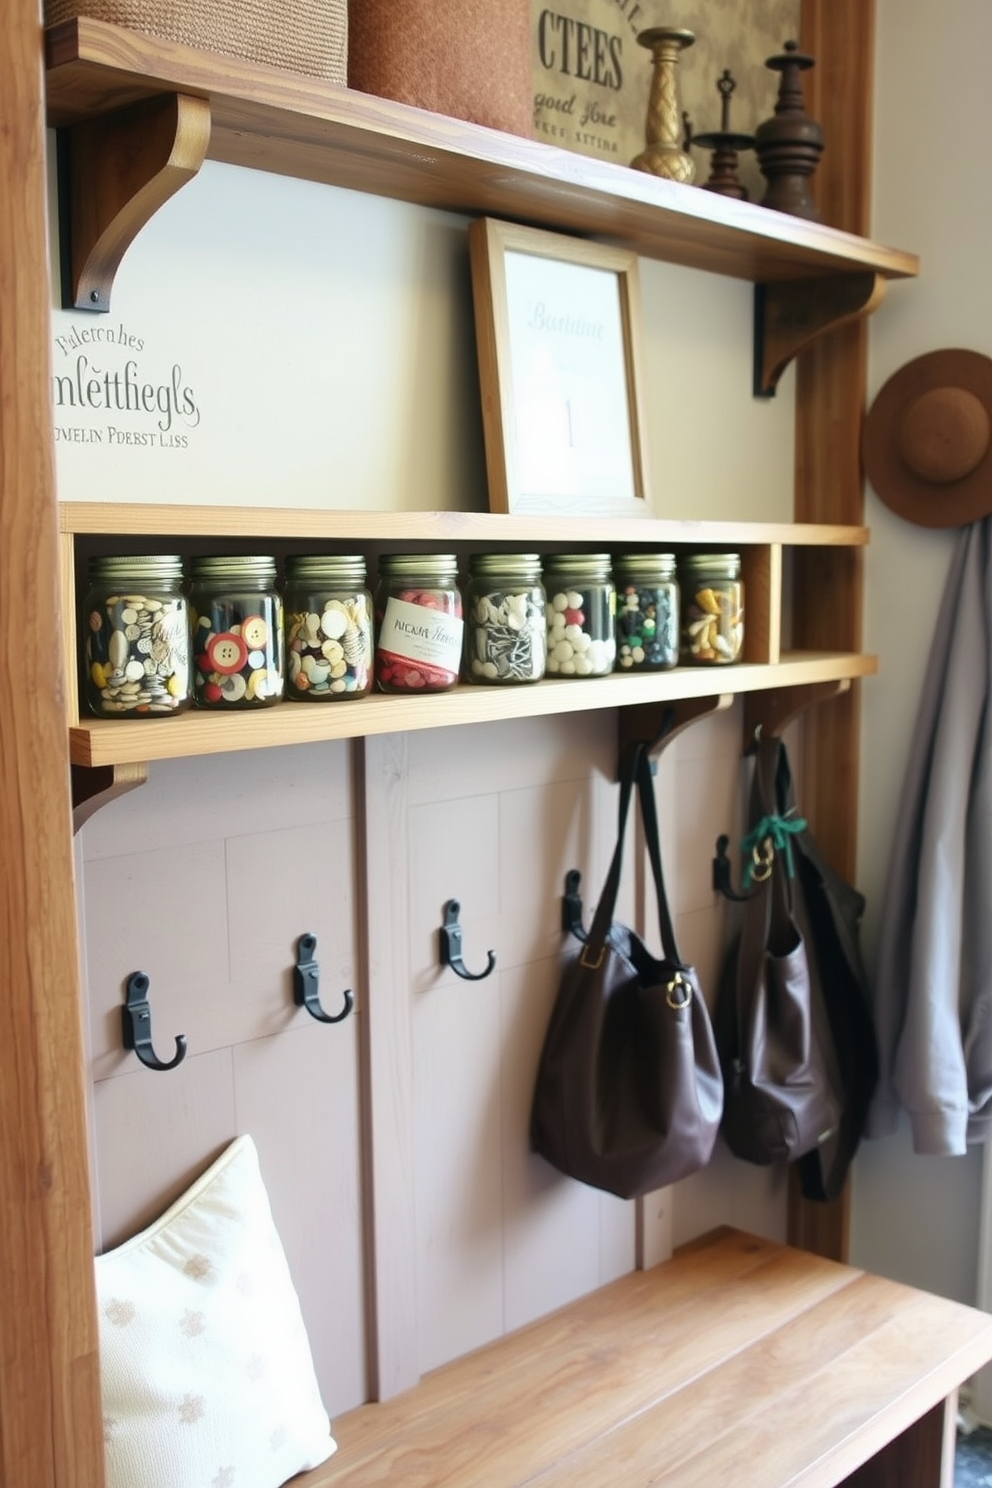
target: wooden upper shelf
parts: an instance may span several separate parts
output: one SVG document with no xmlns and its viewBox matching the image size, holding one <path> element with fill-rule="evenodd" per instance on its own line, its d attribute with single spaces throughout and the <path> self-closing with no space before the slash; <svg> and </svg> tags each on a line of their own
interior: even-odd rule
<svg viewBox="0 0 992 1488">
<path fill-rule="evenodd" d="M 300 75 L 184 47 L 90 19 L 78 19 L 47 33 L 48 115 L 52 127 L 76 125 L 151 99 L 176 94 L 209 102 L 210 130 L 207 158 L 471 215 L 486 214 L 618 243 L 653 258 L 764 284 L 869 273 L 889 279 L 916 275 L 917 257 L 837 230 L 529 140 L 391 102 Z"/>
</svg>

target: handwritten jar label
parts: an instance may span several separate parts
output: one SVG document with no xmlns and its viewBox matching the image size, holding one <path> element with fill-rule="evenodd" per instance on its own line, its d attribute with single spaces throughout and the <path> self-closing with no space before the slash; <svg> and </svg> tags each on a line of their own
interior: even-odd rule
<svg viewBox="0 0 992 1488">
<path fill-rule="evenodd" d="M 378 644 L 380 650 L 413 662 L 457 674 L 461 658 L 463 630 L 462 619 L 391 596 L 387 601 L 382 621 Z"/>
</svg>

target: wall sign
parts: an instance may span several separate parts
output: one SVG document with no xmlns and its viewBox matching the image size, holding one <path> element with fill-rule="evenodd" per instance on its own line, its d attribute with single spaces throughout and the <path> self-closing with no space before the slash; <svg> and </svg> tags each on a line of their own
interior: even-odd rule
<svg viewBox="0 0 992 1488">
<path fill-rule="evenodd" d="M 532 0 L 531 12 L 535 139 L 626 166 L 644 148 L 646 114 L 652 74 L 651 53 L 637 42 L 637 34 L 659 24 L 692 30 L 697 41 L 679 60 L 679 96 L 695 130 L 700 133 L 720 128 L 720 99 L 715 83 L 727 67 L 737 82 L 732 105 L 732 129 L 749 134 L 774 109 L 778 77 L 764 67 L 765 58 L 780 52 L 784 41 L 798 36 L 800 0 L 667 0 L 663 10 L 645 0 Z M 751 155 L 742 157 L 740 174 L 754 201 L 760 199 L 765 184 Z M 710 167 L 708 152 L 695 150 L 697 185 L 708 179 Z"/>
<path fill-rule="evenodd" d="M 87 317 L 60 324 L 53 338 L 53 391 L 55 443 L 107 448 L 129 447 L 177 453 L 188 449 L 201 421 L 201 406 L 193 383 L 179 358 L 149 345 L 139 328 L 121 319 Z"/>
</svg>

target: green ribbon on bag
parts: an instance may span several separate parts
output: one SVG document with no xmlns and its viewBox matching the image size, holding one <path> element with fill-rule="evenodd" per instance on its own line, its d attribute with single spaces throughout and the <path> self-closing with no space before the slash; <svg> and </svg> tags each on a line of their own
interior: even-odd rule
<svg viewBox="0 0 992 1488">
<path fill-rule="evenodd" d="M 753 882 L 762 882 L 770 878 L 775 851 L 781 852 L 784 856 L 788 877 L 795 876 L 790 837 L 806 829 L 807 823 L 805 819 L 792 815 L 785 817 L 773 814 L 762 818 L 742 841 L 741 850 L 748 857 L 743 869 L 742 882 L 745 889 L 750 887 Z"/>
</svg>

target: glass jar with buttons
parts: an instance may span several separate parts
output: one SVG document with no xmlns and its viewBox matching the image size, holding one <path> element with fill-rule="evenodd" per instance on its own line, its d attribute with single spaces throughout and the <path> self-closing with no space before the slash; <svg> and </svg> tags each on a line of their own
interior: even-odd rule
<svg viewBox="0 0 992 1488">
<path fill-rule="evenodd" d="M 741 578 L 741 561 L 739 553 L 707 553 L 688 556 L 681 561 L 679 568 L 681 583 L 681 659 L 685 664 L 723 665 L 738 662 L 742 657 L 744 638 L 744 588 Z"/>
<path fill-rule="evenodd" d="M 373 621 L 371 596 L 366 585 L 366 564 L 362 556 L 300 555 L 287 557 L 284 602 L 287 668 L 286 695 L 289 700 L 315 702 L 365 697 L 371 689 L 373 672 Z"/>
<path fill-rule="evenodd" d="M 614 558 L 614 577 L 617 593 L 617 669 L 625 671 L 654 671 L 675 668 L 679 658 L 679 588 L 676 576 L 676 559 L 673 553 L 645 553 L 620 554 Z"/>
<path fill-rule="evenodd" d="M 194 674 L 194 702 L 202 708 L 218 710 L 270 707 L 282 699 L 284 688 L 282 601 L 277 588 L 275 558 L 267 556 L 211 556 L 194 558 L 191 563 L 191 626 Z"/>
<path fill-rule="evenodd" d="M 562 677 L 607 676 L 613 669 L 616 653 L 615 614 L 615 594 L 609 553 L 547 555 L 544 563 L 548 638 L 547 675 Z"/>
<path fill-rule="evenodd" d="M 85 697 L 89 710 L 98 717 L 154 718 L 175 715 L 190 706 L 189 626 L 187 601 L 183 589 L 183 566 L 179 555 L 150 555 L 130 557 L 94 557 L 89 564 L 89 590 L 84 603 L 84 635 Z"/>
<path fill-rule="evenodd" d="M 466 594 L 466 616 L 464 678 L 468 682 L 484 684 L 511 684 L 538 681 L 545 673 L 547 642 L 544 588 L 542 584 L 540 555 L 533 553 L 509 553 L 505 554 L 474 554 L 469 561 L 469 578 Z"/>
<path fill-rule="evenodd" d="M 463 640 L 462 600 L 457 580 L 457 557 L 452 554 L 382 554 L 379 563 L 379 578 L 375 598 L 377 633 L 375 657 L 376 682 L 379 689 L 388 693 L 446 692 L 458 684 L 462 656 Z"/>
</svg>

